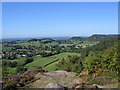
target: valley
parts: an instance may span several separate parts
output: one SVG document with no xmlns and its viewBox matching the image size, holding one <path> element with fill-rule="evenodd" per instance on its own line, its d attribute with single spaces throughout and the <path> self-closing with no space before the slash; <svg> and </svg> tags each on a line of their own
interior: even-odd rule
<svg viewBox="0 0 120 90">
<path fill-rule="evenodd" d="M 23 40 L 9 41 L 3 41 L 2 44 L 2 53 L 0 58 L 2 61 L 2 65 L 3 75 L 2 79 L 4 83 L 3 87 L 6 88 L 15 88 L 19 87 L 19 88 L 23 87 L 28 88 L 44 88 L 47 84 L 52 83 L 59 83 L 65 86 L 66 87 L 70 87 L 71 89 L 74 84 L 80 84 L 84 83 L 90 85 L 96 84 L 105 86 L 109 83 L 110 85 L 115 84 L 117 84 L 119 77 L 119 58 L 118 53 L 119 55 L 118 48 L 119 39 L 118 35 L 93 35 L 89 37 L 73 37 L 68 39 L 60 40 L 48 38 L 38 39 Z M 29 75 L 25 77 L 25 73 L 29 73 Z M 12 77 L 16 77 L 17 74 L 18 79 Z M 103 78 L 103 81 L 101 81 L 101 78 Z M 31 73 L 29 72 L 33 72 L 35 73 Z M 81 72 L 85 72 L 85 74 L 83 73 Z M 13 83 L 11 81 L 13 79 Z M 21 82 L 23 83 L 21 86 Z M 40 84 L 41 86 L 38 85 Z"/>
</svg>

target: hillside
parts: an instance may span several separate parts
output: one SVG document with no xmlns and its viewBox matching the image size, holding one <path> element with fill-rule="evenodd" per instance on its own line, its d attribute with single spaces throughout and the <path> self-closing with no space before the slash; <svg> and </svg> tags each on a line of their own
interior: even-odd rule
<svg viewBox="0 0 120 90">
<path fill-rule="evenodd" d="M 3 79 L 5 83 L 4 87 L 10 88 L 15 87 L 13 88 L 21 87 L 19 88 L 28 86 L 29 88 L 33 87 L 45 87 L 47 84 L 52 83 L 59 83 L 65 86 L 66 87 L 72 87 L 75 83 L 80 84 L 84 83 L 86 85 L 90 85 L 97 84 L 103 86 L 109 86 L 108 83 L 111 85 L 117 84 L 119 78 L 118 71 L 120 67 L 119 64 L 119 60 L 118 43 L 120 43 L 120 39 L 113 35 L 107 35 L 109 36 L 103 35 L 93 35 L 92 37 L 86 38 L 82 41 L 79 38 L 75 39 L 73 38 L 69 40 L 55 40 L 47 38 L 39 40 L 40 39 L 32 39 L 28 41 L 17 41 L 7 42 L 3 43 L 3 72 L 4 70 L 3 75 L 4 75 Z M 15 76 L 12 83 L 11 80 L 12 76 Z M 59 75 L 63 75 L 62 79 L 58 78 L 62 76 Z M 42 69 L 44 72 L 40 73 Z M 67 76 L 63 74 L 67 73 Z M 92 40 L 94 39 L 92 38 L 98 38 L 96 39 Z M 26 75 L 25 73 L 30 73 Z M 40 85 L 39 83 L 41 83 L 41 86 Z M 33 72 L 34 74 L 31 73 Z M 77 81 L 80 80 L 79 82 Z"/>
<path fill-rule="evenodd" d="M 118 61 L 119 63 L 118 56 L 118 50 L 117 52 L 118 46 L 118 42 L 117 38 L 112 38 L 102 41 L 99 43 L 95 45 L 90 47 L 84 48 L 80 51 L 81 53 L 81 57 L 74 56 L 70 56 L 63 59 L 58 65 L 58 66 L 60 69 L 64 69 L 70 71 L 81 72 L 83 70 L 88 70 L 90 74 L 91 73 L 95 73 L 97 69 L 98 70 L 99 69 L 103 71 L 105 68 L 109 70 L 110 71 L 114 71 L 115 73 L 115 70 L 117 75 L 118 71 L 118 66 L 119 68 Z"/>
<path fill-rule="evenodd" d="M 95 34 L 89 37 L 73 37 L 70 39 L 75 40 L 88 41 L 100 41 L 114 37 L 117 37 L 117 35 L 103 35 Z"/>
</svg>

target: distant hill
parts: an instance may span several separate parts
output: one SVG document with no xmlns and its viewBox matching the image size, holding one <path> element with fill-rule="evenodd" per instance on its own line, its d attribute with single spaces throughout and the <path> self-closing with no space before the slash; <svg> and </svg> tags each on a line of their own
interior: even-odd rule
<svg viewBox="0 0 120 90">
<path fill-rule="evenodd" d="M 73 37 L 70 39 L 74 40 L 78 40 L 85 41 L 83 40 L 90 41 L 100 41 L 110 38 L 119 36 L 117 35 L 103 35 L 95 34 L 89 37 Z"/>
<path fill-rule="evenodd" d="M 35 40 L 36 41 L 36 40 L 40 40 L 40 39 L 48 39 L 49 38 L 49 39 L 54 39 L 54 40 L 66 40 L 66 39 L 70 39 L 71 37 L 64 36 L 62 37 L 62 36 L 61 37 L 36 37 L 36 38 L 32 38 L 31 36 L 30 38 L 2 38 L 2 42 L 11 42 L 11 41 L 22 41 L 22 40 L 30 40 L 30 41 L 34 41 Z M 37 39 L 35 40 L 35 39 Z"/>
</svg>

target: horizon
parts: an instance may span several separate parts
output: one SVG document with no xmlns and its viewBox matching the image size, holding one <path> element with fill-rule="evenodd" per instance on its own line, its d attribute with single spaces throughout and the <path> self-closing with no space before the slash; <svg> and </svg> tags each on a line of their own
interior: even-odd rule
<svg viewBox="0 0 120 90">
<path fill-rule="evenodd" d="M 3 2 L 2 8 L 3 10 L 3 31 L 2 38 L 23 38 L 42 37 L 58 37 L 69 36 L 67 37 L 76 36 L 90 36 L 94 34 L 118 34 L 118 21 L 117 23 L 118 17 L 117 19 L 118 13 L 118 3 L 116 2 L 35 2 Z"/>
<path fill-rule="evenodd" d="M 85 35 L 80 36 L 82 35 L 76 36 L 72 35 L 74 36 L 48 36 L 44 37 L 46 36 L 40 37 L 19 37 L 7 38 L 2 38 L 2 40 L 9 39 L 38 39 L 51 38 L 51 39 L 54 38 L 66 38 L 79 37 L 90 37 L 94 35 L 120 35 L 120 34 L 91 34 L 93 35 L 89 35 L 83 36 Z"/>
</svg>

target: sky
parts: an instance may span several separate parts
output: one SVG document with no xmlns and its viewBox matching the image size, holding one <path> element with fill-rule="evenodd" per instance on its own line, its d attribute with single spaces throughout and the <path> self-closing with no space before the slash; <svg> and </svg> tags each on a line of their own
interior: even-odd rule
<svg viewBox="0 0 120 90">
<path fill-rule="evenodd" d="M 88 36 L 94 34 L 117 34 L 118 32 L 118 3 L 116 2 L 3 2 L 2 5 L 2 37 L 5 38 L 15 38 L 34 37 L 53 37 L 58 36 L 56 37 L 63 36 Z"/>
</svg>

